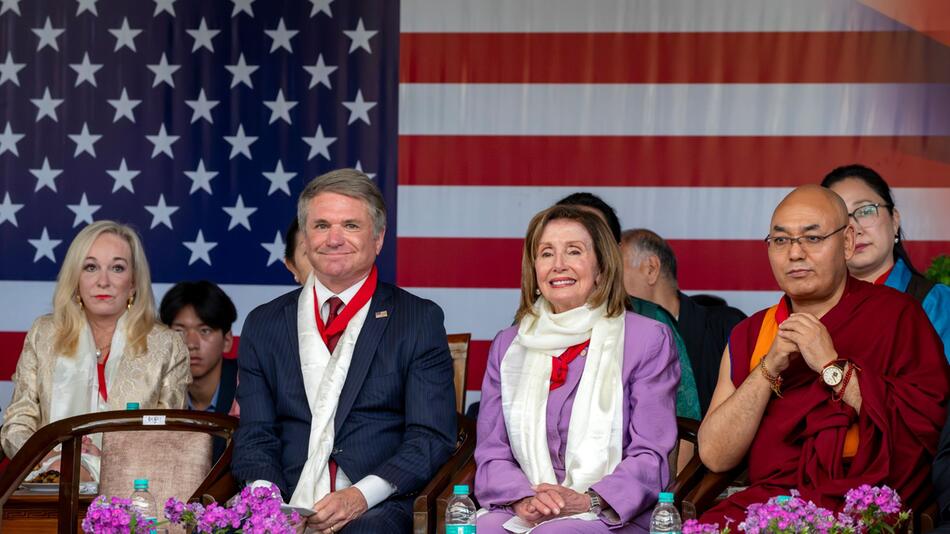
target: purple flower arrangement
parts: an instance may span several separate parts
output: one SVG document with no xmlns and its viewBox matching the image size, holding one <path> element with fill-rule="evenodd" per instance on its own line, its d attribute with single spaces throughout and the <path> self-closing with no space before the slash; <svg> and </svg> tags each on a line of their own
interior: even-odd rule
<svg viewBox="0 0 950 534">
<path fill-rule="evenodd" d="M 295 534 L 296 526 L 301 520 L 300 515 L 293 511 L 289 516 L 281 511 L 282 499 L 276 486 L 251 488 L 247 487 L 226 506 L 213 503 L 205 507 L 197 503 L 185 504 L 172 497 L 166 503 L 164 510 L 165 516 L 169 521 L 190 529 L 193 534 L 221 534 L 230 533 L 253 534 Z"/>
<path fill-rule="evenodd" d="M 845 497 L 845 508 L 837 514 L 802 499 L 797 491 L 792 490 L 790 496 L 774 497 L 765 503 L 754 504 L 748 507 L 745 519 L 738 526 L 738 530 L 752 534 L 787 534 L 798 533 L 821 534 L 876 534 L 891 533 L 909 519 L 909 513 L 901 510 L 900 496 L 892 489 L 886 486 L 874 487 L 863 485 L 848 491 Z M 728 534 L 730 529 L 728 524 L 720 530 L 719 525 L 702 524 L 695 520 L 689 520 L 683 526 L 682 534 Z"/>
<path fill-rule="evenodd" d="M 213 503 L 205 507 L 198 503 L 186 504 L 172 497 L 165 503 L 164 512 L 167 521 L 182 526 L 194 534 L 294 534 L 301 518 L 296 512 L 286 515 L 281 510 L 282 500 L 278 489 L 274 486 L 253 488 L 247 487 L 226 506 Z M 101 496 L 92 503 L 82 524 L 83 532 L 99 534 L 148 534 L 151 526 L 132 506 L 129 499 Z"/>
<path fill-rule="evenodd" d="M 99 496 L 91 504 L 81 525 L 84 532 L 100 534 L 149 534 L 150 523 L 132 504 L 130 499 L 114 497 Z"/>
</svg>

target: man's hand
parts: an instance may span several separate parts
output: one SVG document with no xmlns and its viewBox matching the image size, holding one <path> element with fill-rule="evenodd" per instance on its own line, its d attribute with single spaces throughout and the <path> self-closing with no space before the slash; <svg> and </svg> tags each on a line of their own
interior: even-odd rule
<svg viewBox="0 0 950 534">
<path fill-rule="evenodd" d="M 364 514 L 368 508 L 366 499 L 358 488 L 352 486 L 345 489 L 331 493 L 314 504 L 313 509 L 315 513 L 307 519 L 307 526 L 321 532 L 329 534 L 340 531 L 345 525 Z"/>
<path fill-rule="evenodd" d="M 579 493 L 571 489 L 564 486 L 541 483 L 535 489 L 540 493 L 545 492 L 554 493 L 560 496 L 562 504 L 560 507 L 559 515 L 571 515 L 586 512 L 590 509 L 590 497 L 584 493 Z"/>
<path fill-rule="evenodd" d="M 768 352 L 763 360 L 767 371 L 772 375 L 777 375 L 787 369 L 793 359 L 799 351 L 798 347 L 795 343 L 781 335 L 781 327 L 780 325 L 779 335 L 776 335 Z M 783 325 L 788 321 L 786 320 Z"/>
<path fill-rule="evenodd" d="M 813 315 L 805 313 L 792 313 L 779 327 L 779 331 L 776 339 L 780 338 L 794 344 L 798 349 L 808 366 L 814 371 L 820 373 L 824 366 L 838 357 L 829 333 L 824 325 Z"/>
</svg>

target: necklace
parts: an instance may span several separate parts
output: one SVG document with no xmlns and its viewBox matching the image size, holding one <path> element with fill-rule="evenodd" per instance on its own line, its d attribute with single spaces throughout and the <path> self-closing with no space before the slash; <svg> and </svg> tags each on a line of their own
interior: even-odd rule
<svg viewBox="0 0 950 534">
<path fill-rule="evenodd" d="M 96 356 L 98 362 L 102 362 L 103 354 L 107 352 L 111 346 L 111 344 L 103 347 L 97 347 L 95 352 Z"/>
</svg>

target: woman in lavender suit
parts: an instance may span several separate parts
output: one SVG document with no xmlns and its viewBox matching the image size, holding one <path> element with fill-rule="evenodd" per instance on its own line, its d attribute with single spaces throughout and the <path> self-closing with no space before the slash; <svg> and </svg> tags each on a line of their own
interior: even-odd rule
<svg viewBox="0 0 950 534">
<path fill-rule="evenodd" d="M 664 324 L 624 311 L 621 254 L 606 225 L 595 215 L 574 207 L 556 206 L 537 214 L 529 225 L 522 257 L 521 301 L 516 325 L 499 333 L 492 344 L 483 385 L 476 454 L 475 494 L 486 511 L 477 521 L 478 534 L 514 532 L 559 533 L 622 533 L 647 532 L 652 507 L 669 478 L 668 456 L 676 440 L 675 395 L 680 373 L 671 333 Z"/>
</svg>

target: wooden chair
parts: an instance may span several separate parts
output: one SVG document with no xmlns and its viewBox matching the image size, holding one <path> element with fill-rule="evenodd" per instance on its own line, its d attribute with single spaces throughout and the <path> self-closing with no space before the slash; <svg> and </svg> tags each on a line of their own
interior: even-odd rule
<svg viewBox="0 0 950 534">
<path fill-rule="evenodd" d="M 672 453 L 669 461 L 673 476 L 667 490 L 674 493 L 676 506 L 681 508 L 682 502 L 691 489 L 697 485 L 707 471 L 703 465 L 698 455 L 697 436 L 700 423 L 695 420 L 677 416 L 678 442 L 685 441 L 693 444 L 694 453 L 692 457 L 679 473 L 675 473 L 675 466 L 677 465 L 678 447 Z"/>
<path fill-rule="evenodd" d="M 470 333 L 447 335 L 448 345 L 453 358 L 454 380 L 458 418 L 458 437 L 454 453 L 419 494 L 413 504 L 413 534 L 425 534 L 436 530 L 436 515 L 441 512 L 444 516 L 444 503 L 438 505 L 437 498 L 448 486 L 451 491 L 452 478 L 455 472 L 473 458 L 476 435 L 474 422 L 463 416 L 467 372 L 466 367 L 471 334 Z M 439 532 L 445 531 L 443 526 Z"/>
<path fill-rule="evenodd" d="M 462 334 L 450 334 L 447 336 L 448 344 L 453 361 L 454 383 L 456 395 L 456 409 L 458 413 L 465 413 L 465 398 L 467 374 L 467 360 L 471 337 L 471 333 L 464 333 Z"/>
<path fill-rule="evenodd" d="M 208 495 L 222 502 L 235 493 L 237 488 L 229 472 L 233 445 L 231 438 L 237 426 L 237 419 L 225 415 L 183 410 L 134 410 L 90 413 L 57 421 L 38 430 L 12 459 L 9 467 L 0 477 L 0 516 L 5 517 L 4 509 L 22 499 L 14 493 L 34 467 L 56 446 L 61 444 L 61 474 L 56 505 L 57 533 L 64 534 L 78 533 L 80 465 L 82 437 L 90 434 L 129 431 L 146 431 L 200 432 L 225 438 L 228 442 L 225 451 L 190 497 L 189 501 Z M 168 466 L 167 472 L 174 476 L 174 466 Z M 8 525 L 0 524 L 0 531 L 8 531 Z M 152 424 L 146 424 L 145 417 L 149 417 Z"/>
</svg>

